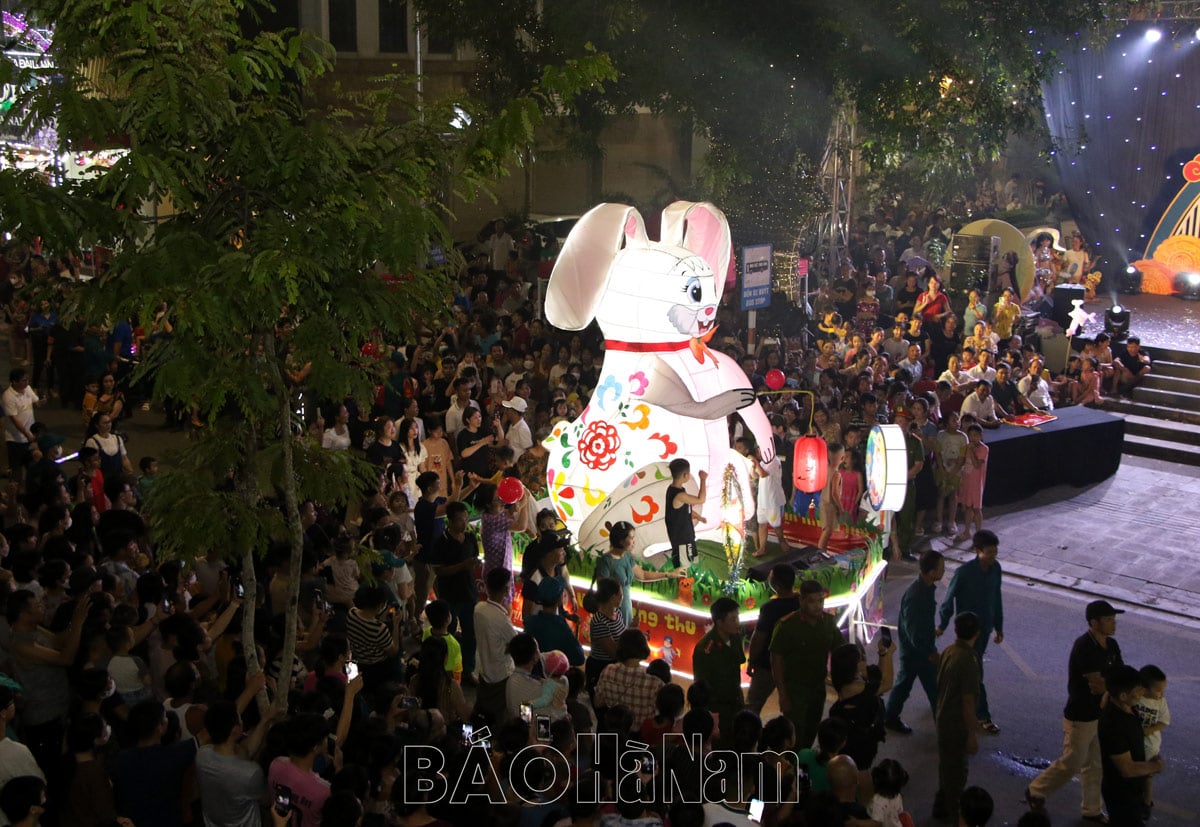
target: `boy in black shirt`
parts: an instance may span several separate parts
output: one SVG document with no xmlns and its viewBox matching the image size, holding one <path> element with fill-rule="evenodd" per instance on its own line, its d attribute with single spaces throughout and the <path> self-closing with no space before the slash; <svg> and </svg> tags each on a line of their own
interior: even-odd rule
<svg viewBox="0 0 1200 827">
<path fill-rule="evenodd" d="M 1109 700 L 1102 711 L 1099 722 L 1099 737 L 1102 756 L 1102 794 L 1109 813 L 1109 822 L 1124 827 L 1142 827 L 1144 823 L 1142 808 L 1144 796 L 1145 779 L 1162 771 L 1165 762 L 1160 755 L 1146 761 L 1142 725 L 1133 707 L 1144 693 L 1138 670 L 1128 666 L 1120 666 L 1112 670 L 1105 678 Z"/>
<path fill-rule="evenodd" d="M 689 563 L 695 559 L 696 555 L 694 522 L 702 518 L 692 513 L 692 505 L 703 505 L 706 499 L 706 488 L 707 472 L 702 469 L 699 473 L 699 490 L 697 495 L 688 494 L 685 487 L 691 479 L 690 464 L 686 459 L 676 459 L 670 463 L 669 468 L 672 475 L 672 484 L 667 489 L 665 523 L 670 544 L 673 565 L 677 568 L 681 565 L 681 553 L 686 555 Z"/>
</svg>

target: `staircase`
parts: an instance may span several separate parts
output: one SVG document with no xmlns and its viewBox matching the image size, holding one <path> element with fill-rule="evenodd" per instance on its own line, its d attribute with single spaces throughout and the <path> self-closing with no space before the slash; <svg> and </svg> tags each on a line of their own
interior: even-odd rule
<svg viewBox="0 0 1200 827">
<path fill-rule="evenodd" d="M 1126 421 L 1124 453 L 1200 467 L 1200 353 L 1168 348 L 1143 346 L 1152 358 L 1152 372 L 1134 392 L 1132 400 L 1118 399 L 1107 400 L 1105 408 L 1123 416 Z"/>
</svg>

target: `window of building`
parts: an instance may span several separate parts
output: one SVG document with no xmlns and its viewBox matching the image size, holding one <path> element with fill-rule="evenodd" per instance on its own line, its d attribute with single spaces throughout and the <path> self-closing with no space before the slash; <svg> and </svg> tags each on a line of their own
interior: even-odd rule
<svg viewBox="0 0 1200 827">
<path fill-rule="evenodd" d="M 384 53 L 408 53 L 408 4 L 402 0 L 379 0 L 379 52 Z"/>
<path fill-rule="evenodd" d="M 329 16 L 329 39 L 337 52 L 357 52 L 357 27 L 356 10 L 357 0 L 328 0 Z"/>
<path fill-rule="evenodd" d="M 446 32 L 440 32 L 431 28 L 427 27 L 426 33 L 429 53 L 434 54 L 452 54 L 454 50 L 454 38 Z"/>
</svg>

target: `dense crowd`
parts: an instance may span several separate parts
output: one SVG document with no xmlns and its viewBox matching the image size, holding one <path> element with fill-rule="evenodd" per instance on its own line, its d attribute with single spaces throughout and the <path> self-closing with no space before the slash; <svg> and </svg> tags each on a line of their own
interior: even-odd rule
<svg viewBox="0 0 1200 827">
<path fill-rule="evenodd" d="M 759 686 L 747 705 L 738 686 L 745 656 L 733 601 L 713 603 L 713 628 L 695 652 L 697 679 L 684 688 L 661 661 L 642 666 L 650 653 L 629 609 L 631 584 L 657 575 L 633 562 L 638 543 L 631 525 L 614 529 L 584 638 L 565 563 L 574 550 L 552 511 L 537 508 L 547 486 L 544 438 L 557 422 L 577 418 L 599 380 L 604 355 L 597 330 L 566 335 L 545 325 L 518 266 L 520 244 L 499 224 L 461 278 L 448 324 L 381 355 L 388 373 L 370 406 L 348 399 L 305 404 L 309 438 L 330 450 L 356 451 L 379 469 L 379 487 L 345 510 L 307 501 L 302 507 L 304 547 L 272 546 L 257 564 L 258 599 L 252 641 L 245 640 L 239 566 L 217 548 L 187 562 L 159 559 L 141 510 L 158 472 L 155 458 L 130 458 L 120 422 L 147 404 L 145 390 L 130 381 L 132 360 L 173 331 L 166 305 L 152 319 L 91 326 L 62 324 L 49 285 L 76 279 L 73 262 L 10 250 L 2 280 L 9 321 L 10 386 L 3 397 L 11 494 L 5 502 L 0 601 L 0 815 L 19 825 L 249 825 L 604 824 L 640 826 L 721 824 L 900 824 L 905 770 L 895 761 L 875 762 L 894 647 L 881 643 L 878 668 L 842 639 L 815 595 L 793 590 L 786 565 L 771 575 L 782 606 L 797 604 L 780 640 L 824 628 L 829 645 L 802 675 L 794 664 L 763 690 L 778 648 L 762 621 L 748 647 Z M 912 555 L 917 534 L 945 532 L 980 544 L 987 451 L 981 433 L 1011 414 L 1100 402 L 1106 379 L 1122 390 L 1137 379 L 1131 363 L 1099 339 L 1060 375 L 1048 375 L 1034 346 L 1014 333 L 1020 309 L 998 270 L 996 295 L 973 295 L 959 318 L 922 255 L 926 241 L 948 233 L 935 212 L 906 238 L 893 232 L 885 209 L 864 240 L 888 239 L 819 287 L 811 326 L 748 352 L 735 334 L 744 327 L 727 292 L 720 316 L 728 336 L 713 343 L 743 365 L 769 415 L 782 468 L 780 500 L 828 525 L 857 520 L 865 437 L 872 424 L 895 420 L 907 432 L 912 486 L 892 537 L 894 555 Z M 831 482 L 815 496 L 792 490 L 787 463 L 794 441 L 811 432 L 830 443 Z M 47 399 L 79 413 L 86 430 L 74 464 L 66 464 L 66 440 L 37 423 L 37 408 Z M 993 808 L 986 791 L 968 787 L 951 806 L 968 825 L 984 825 Z M 733 420 L 730 432 L 756 475 L 767 477 L 751 437 Z M 716 747 L 762 756 L 714 770 L 701 757 Z M 289 613 L 290 559 L 301 554 L 300 609 Z M 838 701 L 824 721 L 826 654 Z M 759 714 L 773 689 L 785 714 L 764 721 Z M 665 768 L 687 788 L 683 801 L 664 792 Z M 308 366 L 294 363 L 288 374 L 301 400 Z M 283 663 L 283 640 L 296 623 L 297 657 Z M 167 424 L 187 423 L 191 412 L 171 405 Z M 767 393 L 767 375 L 782 373 L 782 392 Z M 514 497 L 505 492 L 513 476 L 524 484 Z M 518 600 L 524 632 L 510 623 Z M 767 517 L 756 553 L 766 553 Z M 266 669 L 249 669 L 248 650 Z M 797 611 L 809 597 L 809 622 Z"/>
</svg>

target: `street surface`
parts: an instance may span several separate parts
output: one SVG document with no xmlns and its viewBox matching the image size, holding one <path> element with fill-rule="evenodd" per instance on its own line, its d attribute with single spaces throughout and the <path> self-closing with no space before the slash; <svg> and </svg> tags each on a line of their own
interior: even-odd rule
<svg viewBox="0 0 1200 827">
<path fill-rule="evenodd" d="M 970 782 L 986 788 L 997 804 L 993 825 L 1014 824 L 1026 809 L 1021 798 L 1031 778 L 1060 755 L 1062 711 L 1066 698 L 1066 665 L 1072 641 L 1086 630 L 1084 607 L 1091 597 L 1041 585 L 1032 585 L 1006 575 L 1003 586 L 1005 643 L 989 645 L 983 670 L 993 718 L 1002 731 L 998 736 L 980 735 L 980 752 L 971 759 Z M 1172 725 L 1163 732 L 1163 753 L 1168 767 L 1154 782 L 1155 811 L 1150 824 L 1166 827 L 1194 827 L 1200 823 L 1200 700 L 1200 624 L 1120 605 L 1129 612 L 1119 616 L 1116 636 L 1128 664 L 1138 667 L 1154 662 L 1167 674 Z M 903 798 L 918 824 L 938 824 L 930 818 L 930 807 L 937 784 L 935 732 L 932 717 L 918 684 L 905 707 L 904 720 L 916 730 L 909 737 L 890 733 L 878 756 L 898 759 L 912 776 Z M 1089 824 L 1079 817 L 1079 783 L 1074 780 L 1046 802 L 1055 826 Z M 894 624 L 902 593 L 917 572 L 914 564 L 893 567 L 885 593 L 886 616 Z M 954 568 L 951 564 L 938 590 L 939 605 Z M 1016 537 L 1001 535 L 1000 559 L 1003 566 L 1005 545 L 1016 542 Z M 950 631 L 939 640 L 939 646 L 949 642 Z"/>
</svg>

